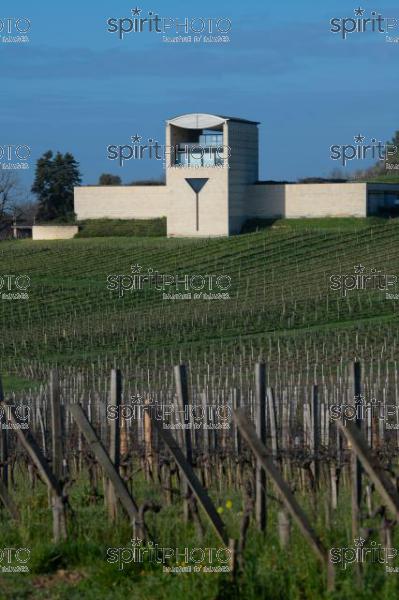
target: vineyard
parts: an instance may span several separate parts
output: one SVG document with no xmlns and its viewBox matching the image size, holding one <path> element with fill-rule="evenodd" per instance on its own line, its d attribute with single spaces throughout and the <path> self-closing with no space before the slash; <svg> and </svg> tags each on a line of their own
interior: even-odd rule
<svg viewBox="0 0 399 600">
<path fill-rule="evenodd" d="M 399 590 L 395 573 L 395 555 L 383 560 L 354 560 L 353 548 L 394 549 L 399 515 L 398 429 L 393 426 L 399 403 L 398 363 L 399 359 L 398 311 L 394 285 L 388 290 L 369 285 L 362 289 L 333 289 L 332 281 L 350 281 L 362 274 L 392 277 L 399 272 L 399 225 L 396 221 L 336 219 L 274 223 L 258 231 L 228 239 L 204 240 L 108 237 L 55 242 L 14 241 L 0 244 L 0 272 L 3 278 L 29 276 L 28 299 L 1 300 L 0 373 L 5 394 L 0 391 L 4 428 L 0 432 L 0 533 L 3 547 L 30 548 L 30 574 L 0 574 L 0 598 L 194 598 L 203 599 L 396 598 Z M 195 571 L 191 551 L 201 548 L 219 550 L 219 572 Z M 166 561 L 153 560 L 153 547 L 180 550 Z M 364 405 L 395 409 L 382 419 L 378 410 L 359 415 Z M 198 281 L 212 281 L 212 289 L 199 289 Z M 340 560 L 333 564 L 329 552 L 332 547 Z M 18 427 L 28 414 L 29 429 Z M 227 284 L 219 295 L 216 282 Z"/>
<path fill-rule="evenodd" d="M 236 364 L 242 374 L 250 363 L 261 356 L 273 368 L 281 370 L 287 363 L 289 372 L 303 373 L 314 367 L 335 370 L 337 363 L 358 357 L 376 364 L 397 359 L 396 333 L 397 303 L 378 290 L 351 291 L 345 295 L 330 289 L 329 277 L 334 274 L 353 274 L 355 264 L 389 274 L 397 272 L 399 225 L 394 221 L 371 227 L 367 220 L 360 224 L 313 227 L 283 226 L 230 239 L 192 241 L 188 240 L 102 238 L 51 243 L 23 241 L 1 244 L 0 270 L 7 274 L 27 274 L 31 279 L 28 301 L 2 302 L 0 306 L 3 336 L 0 342 L 3 374 L 19 373 L 38 380 L 50 365 L 108 372 L 116 361 L 125 373 L 137 368 L 158 370 L 183 361 L 194 366 L 197 373 L 203 373 L 207 364 L 214 375 Z M 224 275 L 231 278 L 230 300 L 165 300 L 159 290 L 147 288 L 127 292 L 121 297 L 107 289 L 107 277 L 113 274 L 129 274 L 133 265 L 171 275 Z"/>
</svg>

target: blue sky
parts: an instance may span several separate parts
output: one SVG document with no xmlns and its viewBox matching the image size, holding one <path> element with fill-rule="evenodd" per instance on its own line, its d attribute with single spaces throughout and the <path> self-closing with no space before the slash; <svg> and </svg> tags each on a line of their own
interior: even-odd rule
<svg viewBox="0 0 399 600">
<path fill-rule="evenodd" d="M 305 0 L 288 0 L 275 3 L 255 2 L 235 3 L 224 0 L 135 2 L 98 0 L 91 2 L 71 0 L 67 3 L 39 0 L 8 0 L 0 6 L 0 18 L 27 17 L 31 22 L 28 44 L 0 44 L 0 70 L 3 84 L 0 89 L 0 145 L 27 144 L 33 149 L 30 170 L 20 173 L 25 185 L 31 186 L 36 158 L 48 149 L 72 152 L 80 163 L 84 183 L 95 183 L 102 171 L 120 174 L 124 182 L 162 175 L 162 163 L 152 160 L 126 162 L 122 169 L 107 159 L 107 145 L 127 144 L 135 133 L 164 142 L 164 120 L 170 117 L 191 112 L 232 115 L 260 121 L 260 179 L 294 179 L 307 176 L 326 176 L 338 165 L 330 159 L 330 145 L 351 144 L 356 133 L 386 141 L 399 128 L 398 99 L 399 44 L 385 43 L 385 34 L 373 33 L 351 34 L 346 41 L 329 31 L 331 18 L 354 17 L 354 8 L 362 7 L 368 17 L 372 9 L 387 17 L 399 17 L 399 7 L 392 2 L 338 0 L 328 3 Z M 137 6 L 145 17 L 150 10 L 164 17 L 186 17 L 229 18 L 232 22 L 229 44 L 167 44 L 162 42 L 162 35 L 145 33 L 127 35 L 123 41 L 107 31 L 107 18 L 132 17 L 131 10 Z M 366 167 L 371 162 L 353 161 L 349 170 Z M 391 34 L 399 36 L 399 28 Z"/>
</svg>

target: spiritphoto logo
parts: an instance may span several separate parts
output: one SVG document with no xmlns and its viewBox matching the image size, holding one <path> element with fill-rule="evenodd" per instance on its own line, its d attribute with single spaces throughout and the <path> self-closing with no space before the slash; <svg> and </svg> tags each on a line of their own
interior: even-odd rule
<svg viewBox="0 0 399 600">
<path fill-rule="evenodd" d="M 163 547 L 152 542 L 144 543 L 142 539 L 134 538 L 127 547 L 112 547 L 107 549 L 107 562 L 118 566 L 118 571 L 123 571 L 126 565 L 133 563 L 142 563 L 146 562 L 154 564 L 163 565 L 163 571 L 166 573 L 194 573 L 231 572 L 231 552 L 228 548 L 222 547 L 197 547 L 191 548 L 187 547 L 177 548 Z"/>
<path fill-rule="evenodd" d="M 354 144 L 336 145 L 330 146 L 330 158 L 335 161 L 339 161 L 344 168 L 349 162 L 356 160 L 364 160 L 371 159 L 375 161 L 386 161 L 388 166 L 390 160 L 399 158 L 398 148 L 394 145 L 380 141 L 373 137 L 367 144 L 367 137 L 361 134 L 357 134 L 354 138 Z"/>
<path fill-rule="evenodd" d="M 28 564 L 30 560 L 30 556 L 31 552 L 30 548 L 0 548 L 0 573 L 28 573 L 29 569 Z"/>
<path fill-rule="evenodd" d="M 30 277 L 26 275 L 12 275 L 0 275 L 0 292 L 2 300 L 29 300 L 29 295 L 27 292 L 30 286 Z"/>
<path fill-rule="evenodd" d="M 355 290 L 359 291 L 370 290 L 375 290 L 386 291 L 396 286 L 397 282 L 397 276 L 383 273 L 373 268 L 371 268 L 369 273 L 367 273 L 366 267 L 361 264 L 354 266 L 354 274 L 334 274 L 329 277 L 330 285 L 330 289 L 334 291 L 340 291 L 342 296 L 346 297 L 348 292 Z M 389 295 L 387 294 L 387 300 Z"/>
<path fill-rule="evenodd" d="M 224 274 L 175 274 L 171 273 L 167 274 L 163 274 L 158 271 L 151 268 L 147 269 L 146 273 L 142 272 L 142 265 L 136 264 L 131 266 L 131 274 L 112 274 L 107 276 L 107 289 L 112 292 L 116 292 L 121 299 L 127 293 L 131 293 L 151 289 L 163 293 L 162 299 L 167 300 L 227 300 L 231 298 L 227 292 L 231 286 L 231 277 Z"/>
<path fill-rule="evenodd" d="M 0 17 L 0 41 L 3 43 L 26 43 L 30 41 L 29 37 L 27 35 L 31 28 L 31 20 L 25 17 Z"/>
<path fill-rule="evenodd" d="M 399 20 L 397 17 L 385 16 L 372 9 L 369 14 L 363 7 L 359 7 L 353 10 L 354 16 L 348 17 L 335 17 L 330 20 L 330 32 L 338 36 L 343 40 L 347 40 L 349 36 L 357 34 L 366 34 L 370 33 L 385 34 L 385 41 L 392 43 L 399 42 L 399 37 L 388 35 L 399 31 Z"/>
<path fill-rule="evenodd" d="M 360 537 L 355 539 L 353 547 L 338 547 L 330 549 L 329 554 L 330 562 L 336 565 L 340 565 L 343 570 L 346 570 L 350 565 L 357 564 L 363 564 L 367 563 L 376 564 L 388 564 L 398 556 L 398 551 L 394 548 L 386 548 L 374 541 L 372 541 L 368 547 L 366 544 L 366 540 Z"/>
<path fill-rule="evenodd" d="M 164 429 L 176 430 L 183 429 L 201 429 L 216 430 L 229 429 L 232 417 L 232 407 L 228 404 L 208 404 L 205 406 L 195 403 L 185 405 L 184 408 L 180 408 L 175 404 L 168 402 L 160 402 L 153 398 L 136 395 L 130 397 L 130 403 L 118 405 L 107 405 L 107 420 L 113 421 L 118 419 L 129 423 L 133 420 L 143 421 L 145 414 L 158 421 L 162 421 Z"/>
<path fill-rule="evenodd" d="M 386 429 L 397 429 L 399 426 L 399 407 L 395 404 L 388 404 L 385 400 L 381 401 L 375 398 L 368 399 L 362 394 L 358 394 L 353 397 L 353 403 L 348 403 L 334 404 L 330 405 L 328 409 L 330 421 L 342 420 L 346 424 L 347 421 L 363 421 L 367 422 L 373 419 L 377 419 L 386 423 Z M 393 419 L 394 423 L 388 421 Z"/>
<path fill-rule="evenodd" d="M 163 43 L 192 43 L 196 44 L 207 43 L 227 43 L 231 41 L 229 35 L 233 26 L 231 19 L 224 17 L 185 16 L 181 17 L 171 17 L 161 16 L 153 11 L 148 11 L 146 16 L 141 8 L 137 7 L 130 10 L 130 16 L 120 17 L 112 17 L 107 20 L 107 29 L 108 33 L 115 35 L 122 41 L 127 35 L 148 33 L 161 36 Z"/>
<path fill-rule="evenodd" d="M 29 406 L 21 404 L 7 404 L 3 406 L 0 406 L 0 428 L 3 430 L 25 430 L 29 428 L 30 416 L 31 415 Z M 12 422 L 12 417 L 14 417 L 14 422 Z"/>
<path fill-rule="evenodd" d="M 0 168 L 4 170 L 24 170 L 29 169 L 29 161 L 31 154 L 31 149 L 28 145 L 22 144 L 16 145 L 12 145 L 0 145 Z"/>
<path fill-rule="evenodd" d="M 196 168 L 205 167 L 224 168 L 229 166 L 229 159 L 231 155 L 231 151 L 230 147 L 217 144 L 185 143 L 172 146 L 161 144 L 153 137 L 148 138 L 143 142 L 143 137 L 136 133 L 135 135 L 130 137 L 131 143 L 120 145 L 113 144 L 107 146 L 107 156 L 108 160 L 117 161 L 120 167 L 123 167 L 126 161 L 148 159 L 162 161 L 165 168 L 165 165 L 182 168 Z"/>
</svg>

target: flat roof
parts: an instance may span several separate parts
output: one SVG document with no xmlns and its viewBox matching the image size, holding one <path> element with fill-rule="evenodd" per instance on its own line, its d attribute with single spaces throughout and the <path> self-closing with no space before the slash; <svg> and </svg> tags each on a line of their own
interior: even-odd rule
<svg viewBox="0 0 399 600">
<path fill-rule="evenodd" d="M 214 115 L 203 113 L 188 113 L 190 114 L 181 115 L 170 119 L 165 122 L 180 127 L 190 129 L 203 129 L 215 127 L 229 121 L 255 125 L 259 125 L 259 122 L 228 116 Z"/>
<path fill-rule="evenodd" d="M 250 124 L 260 125 L 260 122 L 249 120 L 241 118 L 234 117 L 230 116 L 221 116 L 221 118 L 232 121 L 236 122 L 240 122 Z"/>
</svg>

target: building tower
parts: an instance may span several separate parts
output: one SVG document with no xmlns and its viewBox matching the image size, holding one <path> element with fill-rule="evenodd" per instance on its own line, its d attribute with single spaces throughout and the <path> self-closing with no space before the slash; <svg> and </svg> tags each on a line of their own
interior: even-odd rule
<svg viewBox="0 0 399 600">
<path fill-rule="evenodd" d="M 177 117 L 167 121 L 166 126 L 166 183 L 170 196 L 170 206 L 168 216 L 168 236 L 225 236 L 239 232 L 247 214 L 246 201 L 250 188 L 258 179 L 258 122 L 206 114 L 193 113 Z"/>
</svg>

